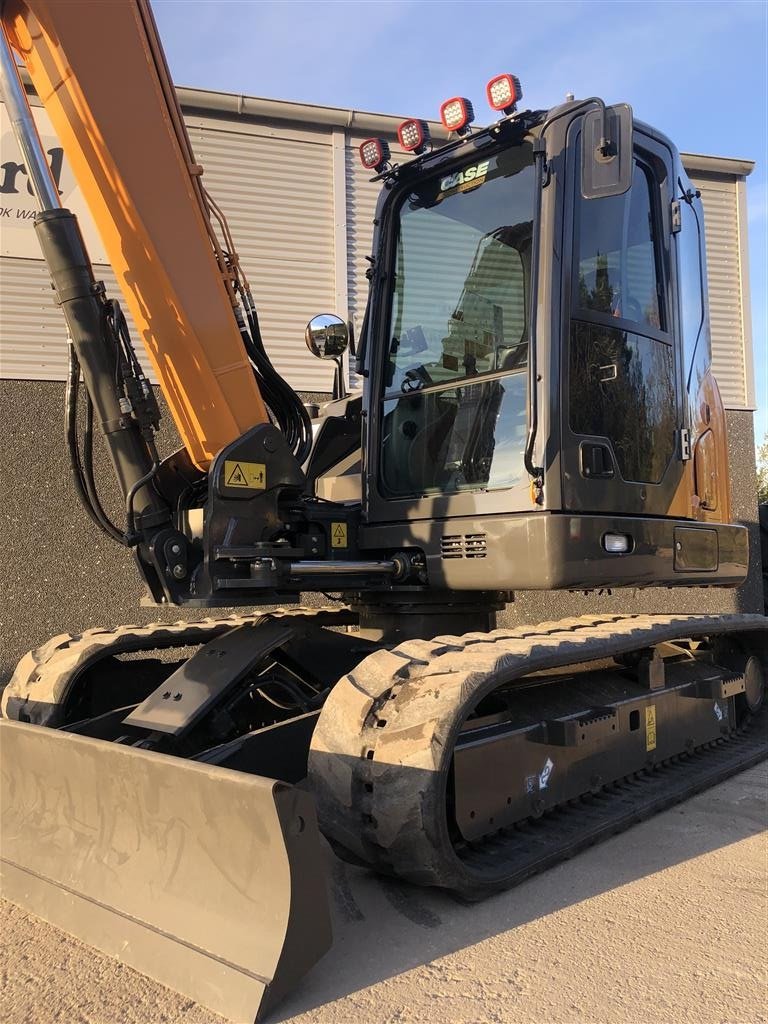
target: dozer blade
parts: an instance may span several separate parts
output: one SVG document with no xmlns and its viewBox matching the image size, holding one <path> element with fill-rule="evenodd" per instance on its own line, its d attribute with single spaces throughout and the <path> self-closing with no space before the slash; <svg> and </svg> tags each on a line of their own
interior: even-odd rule
<svg viewBox="0 0 768 1024">
<path fill-rule="evenodd" d="M 2 844 L 2 894 L 22 907 L 226 1017 L 251 1022 L 275 1004 L 331 946 L 331 932 L 323 856 L 312 797 L 286 783 L 14 721 L 0 720 Z"/>
</svg>

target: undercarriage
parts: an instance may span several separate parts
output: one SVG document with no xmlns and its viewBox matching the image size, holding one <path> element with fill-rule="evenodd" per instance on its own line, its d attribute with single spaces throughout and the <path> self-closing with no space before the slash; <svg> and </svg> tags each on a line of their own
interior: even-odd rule
<svg viewBox="0 0 768 1024">
<path fill-rule="evenodd" d="M 601 806 L 594 827 L 586 810 L 581 846 L 628 824 L 662 804 L 679 799 L 751 763 L 767 752 L 761 713 L 768 628 L 763 616 L 588 616 L 508 630 L 499 629 L 396 643 L 359 626 L 359 614 L 347 607 L 323 607 L 173 624 L 91 631 L 76 637 L 58 637 L 23 659 L 3 696 L 4 717 L 308 786 L 316 797 L 321 827 L 339 853 L 416 883 L 442 887 L 472 900 L 519 881 L 520 830 L 557 835 L 524 856 L 525 863 L 548 865 L 574 846 L 573 830 L 559 837 L 550 820 L 564 815 L 575 823 L 581 801 Z M 627 786 L 635 787 L 635 807 L 628 814 Z"/>
</svg>

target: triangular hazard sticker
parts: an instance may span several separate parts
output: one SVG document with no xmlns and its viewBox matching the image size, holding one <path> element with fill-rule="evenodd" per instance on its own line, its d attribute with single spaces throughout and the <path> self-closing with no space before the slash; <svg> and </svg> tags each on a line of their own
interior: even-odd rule
<svg viewBox="0 0 768 1024">
<path fill-rule="evenodd" d="M 345 548 L 348 546 L 347 533 L 347 523 L 331 523 L 331 548 Z"/>
<path fill-rule="evenodd" d="M 248 486 L 245 476 L 239 463 L 235 463 L 229 475 L 225 481 L 226 485 L 231 486 Z"/>
</svg>

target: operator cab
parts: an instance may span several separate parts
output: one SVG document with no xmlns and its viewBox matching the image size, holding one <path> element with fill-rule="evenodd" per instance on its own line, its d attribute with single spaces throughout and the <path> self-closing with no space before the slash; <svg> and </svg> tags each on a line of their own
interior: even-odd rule
<svg viewBox="0 0 768 1024">
<path fill-rule="evenodd" d="M 357 361 L 368 382 L 363 403 L 362 551 L 402 549 L 405 522 L 410 543 L 425 556 L 429 585 L 459 591 L 659 585 L 738 585 L 747 575 L 746 530 L 731 524 L 724 411 L 711 370 L 702 209 L 673 144 L 658 132 L 632 120 L 631 109 L 592 99 L 567 103 L 550 111 L 514 114 L 479 132 L 460 123 L 458 140 L 435 152 L 425 152 L 404 166 L 392 167 L 385 142 L 360 148 L 384 183 L 376 217 L 370 300 Z"/>
</svg>

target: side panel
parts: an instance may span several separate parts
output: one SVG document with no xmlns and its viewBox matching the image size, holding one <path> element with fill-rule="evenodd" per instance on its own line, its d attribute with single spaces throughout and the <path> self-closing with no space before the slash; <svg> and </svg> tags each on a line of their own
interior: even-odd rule
<svg viewBox="0 0 768 1024">
<path fill-rule="evenodd" d="M 144 0 L 116 3 L 95 3 L 79 0 L 64 4 L 49 0 L 14 0 L 3 7 L 3 24 L 26 65 L 96 221 L 108 255 L 182 437 L 195 463 L 204 468 L 221 448 L 267 417 L 233 316 L 232 305 L 212 250 L 196 177 L 201 171 L 194 163 L 177 109 L 168 99 L 170 85 L 149 9 Z"/>
<path fill-rule="evenodd" d="M 437 590 L 585 590 L 628 587 L 739 586 L 746 579 L 749 556 L 746 527 L 720 524 L 697 524 L 681 519 L 611 515 L 573 515 L 538 512 L 530 514 L 482 515 L 410 523 L 408 543 L 424 550 L 430 583 Z M 401 525 L 371 525 L 361 530 L 361 548 L 394 549 L 403 542 Z M 612 554 L 606 553 L 604 537 L 609 533 L 630 537 L 630 551 Z"/>
<path fill-rule="evenodd" d="M 685 402 L 686 425 L 690 432 L 691 459 L 686 465 L 692 518 L 714 522 L 731 522 L 731 496 L 726 419 L 718 384 L 712 373 L 712 304 L 708 294 L 707 269 L 703 205 L 680 166 L 676 178 L 680 223 L 680 229 L 675 235 L 675 248 L 682 361 L 682 385 Z"/>
</svg>

